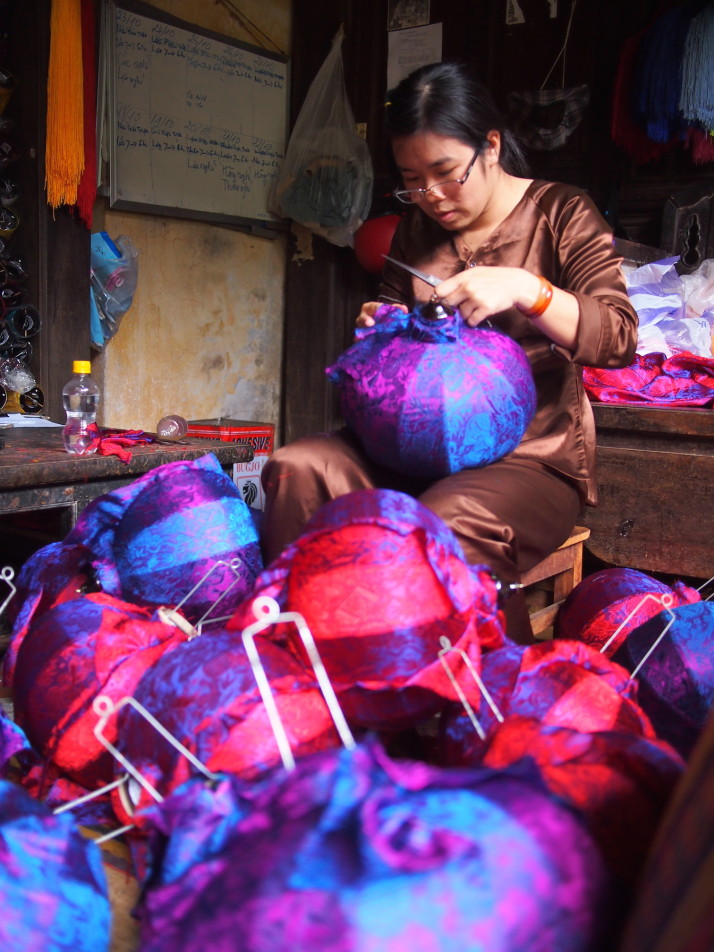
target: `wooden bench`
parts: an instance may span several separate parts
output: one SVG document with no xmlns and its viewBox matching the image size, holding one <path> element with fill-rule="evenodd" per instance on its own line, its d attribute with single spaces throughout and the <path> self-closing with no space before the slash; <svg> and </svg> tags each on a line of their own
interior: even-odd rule
<svg viewBox="0 0 714 952">
<path fill-rule="evenodd" d="M 551 628 L 561 604 L 566 597 L 582 579 L 583 545 L 590 535 L 590 529 L 576 525 L 567 540 L 556 550 L 538 564 L 522 575 L 521 580 L 525 590 L 525 596 L 529 606 L 531 625 L 536 638 Z"/>
</svg>

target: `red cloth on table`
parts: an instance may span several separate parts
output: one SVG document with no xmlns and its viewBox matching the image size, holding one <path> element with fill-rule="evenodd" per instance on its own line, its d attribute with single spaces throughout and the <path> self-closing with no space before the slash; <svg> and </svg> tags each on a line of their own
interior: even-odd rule
<svg viewBox="0 0 714 952">
<path fill-rule="evenodd" d="M 116 455 L 126 464 L 130 461 L 132 454 L 129 447 L 147 444 L 155 442 L 155 437 L 140 430 L 133 430 L 111 429 L 101 428 L 98 441 L 97 452 L 101 456 Z"/>
<path fill-rule="evenodd" d="M 688 352 L 681 352 L 669 358 L 660 352 L 637 356 L 628 367 L 621 369 L 583 368 L 583 383 L 590 398 L 602 403 L 623 403 L 657 405 L 670 407 L 707 406 L 714 404 L 714 359 L 701 356 Z"/>
</svg>

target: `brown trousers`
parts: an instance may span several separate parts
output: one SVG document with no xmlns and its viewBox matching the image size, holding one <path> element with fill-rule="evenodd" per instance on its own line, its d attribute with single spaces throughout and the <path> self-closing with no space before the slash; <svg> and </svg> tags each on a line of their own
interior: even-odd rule
<svg viewBox="0 0 714 952">
<path fill-rule="evenodd" d="M 346 429 L 333 433 L 306 437 L 277 450 L 264 467 L 262 479 L 267 500 L 260 540 L 266 565 L 301 534 L 308 520 L 325 502 L 358 489 L 387 488 L 405 492 L 417 498 L 443 520 L 457 536 L 469 564 L 485 564 L 505 582 L 517 582 L 522 574 L 556 549 L 568 537 L 583 507 L 575 485 L 537 461 L 506 458 L 479 469 L 467 469 L 430 483 L 403 476 L 373 463 Z M 522 643 L 533 641 L 526 604 L 520 592 L 508 597 L 504 605 L 509 637 Z"/>
</svg>

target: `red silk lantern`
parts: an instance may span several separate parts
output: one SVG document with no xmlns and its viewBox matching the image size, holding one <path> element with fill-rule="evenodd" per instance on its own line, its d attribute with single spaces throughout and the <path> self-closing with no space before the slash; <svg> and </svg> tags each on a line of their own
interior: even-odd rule
<svg viewBox="0 0 714 952">
<path fill-rule="evenodd" d="M 384 260 L 384 255 L 388 254 L 395 231 L 401 219 L 399 214 L 388 214 L 366 220 L 356 231 L 354 237 L 354 250 L 358 261 L 363 268 L 372 273 L 378 274 L 382 271 Z"/>
</svg>

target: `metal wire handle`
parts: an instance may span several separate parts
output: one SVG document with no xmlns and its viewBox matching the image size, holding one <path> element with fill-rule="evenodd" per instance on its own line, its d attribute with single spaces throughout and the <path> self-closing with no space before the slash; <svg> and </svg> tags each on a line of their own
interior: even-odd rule
<svg viewBox="0 0 714 952">
<path fill-rule="evenodd" d="M 281 612 L 276 600 L 268 596 L 260 596 L 252 603 L 252 609 L 257 621 L 243 629 L 242 638 L 269 720 L 285 769 L 292 770 L 295 766 L 295 759 L 267 677 L 254 641 L 255 635 L 279 622 L 295 624 L 306 651 L 328 709 L 344 746 L 349 749 L 354 748 L 356 743 L 345 718 L 321 658 L 312 634 L 303 616 L 296 612 Z"/>
</svg>

